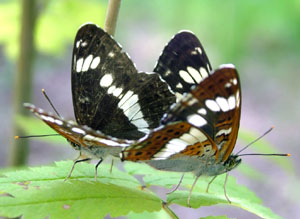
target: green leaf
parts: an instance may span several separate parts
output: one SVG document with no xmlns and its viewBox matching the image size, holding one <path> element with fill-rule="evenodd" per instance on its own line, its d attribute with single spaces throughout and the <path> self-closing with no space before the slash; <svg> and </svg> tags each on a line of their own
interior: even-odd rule
<svg viewBox="0 0 300 219">
<path fill-rule="evenodd" d="M 3 177 L 0 178 L 0 216 L 15 217 L 22 215 L 26 218 L 43 218 L 49 216 L 52 218 L 59 218 L 63 216 L 65 218 L 100 218 L 110 214 L 111 217 L 115 217 L 127 215 L 134 217 L 143 216 L 147 217 L 156 216 L 167 217 L 167 214 L 176 219 L 176 215 L 166 206 L 162 207 L 162 200 L 155 194 L 149 190 L 142 187 L 137 179 L 132 175 L 144 175 L 143 179 L 147 187 L 156 185 L 170 188 L 178 183 L 181 174 L 156 170 L 144 164 L 138 164 L 130 162 L 125 162 L 125 168 L 128 172 L 126 173 L 114 168 L 112 173 L 109 172 L 110 165 L 104 164 L 100 166 L 99 176 L 97 181 L 94 180 L 94 165 L 83 163 L 76 165 L 71 177 L 65 183 L 64 180 L 70 170 L 73 163 L 69 161 L 57 162 L 55 166 L 46 166 L 8 172 L 2 172 Z M 246 210 L 263 218 L 280 218 L 269 209 L 263 206 L 260 199 L 245 187 L 237 184 L 233 177 L 229 177 L 226 189 L 232 205 Z M 210 178 L 200 178 L 197 183 L 192 193 L 191 204 L 193 208 L 198 208 L 202 206 L 209 206 L 219 204 L 229 204 L 224 195 L 224 180 L 225 174 L 217 177 L 211 185 L 208 193 L 205 192 Z M 187 199 L 190 188 L 195 178 L 192 174 L 186 174 L 179 190 L 175 191 L 167 196 L 167 203 L 187 206 Z"/>
<path fill-rule="evenodd" d="M 128 214 L 128 218 L 131 219 L 141 219 L 139 218 L 148 219 L 156 219 L 154 218 L 161 219 L 170 219 L 170 217 L 163 209 L 158 212 L 150 212 L 136 213 L 132 212 Z"/>
<path fill-rule="evenodd" d="M 235 180 L 232 176 L 229 176 L 226 188 L 227 194 L 232 202 L 232 205 L 246 210 L 263 218 L 280 218 L 269 209 L 263 206 L 260 199 L 252 192 L 245 187 L 237 184 Z M 208 182 L 212 179 L 207 177 L 200 177 L 192 193 L 191 204 L 193 208 L 198 208 L 202 206 L 209 206 L 219 204 L 229 204 L 224 195 L 224 191 L 225 173 L 216 178 L 211 185 L 208 193 L 206 193 Z M 148 166 L 140 164 L 139 167 L 128 162 L 125 166 L 125 169 L 131 174 L 141 174 L 145 175 L 143 179 L 147 186 L 157 185 L 169 188 L 173 185 L 177 185 L 182 174 L 174 173 L 175 172 L 158 171 Z M 172 193 L 167 196 L 167 202 L 170 204 L 178 204 L 183 206 L 187 206 L 187 200 L 191 186 L 195 179 L 194 175 L 187 173 L 184 177 L 181 186 L 188 189 L 183 191 L 178 190 Z"/>
<path fill-rule="evenodd" d="M 199 179 L 193 191 L 190 203 L 193 208 L 198 208 L 202 206 L 209 206 L 219 204 L 232 205 L 241 208 L 250 212 L 262 218 L 280 218 L 269 209 L 263 206 L 260 199 L 252 192 L 245 187 L 237 184 L 235 180 L 232 176 L 229 176 L 228 181 L 226 187 L 226 191 L 229 198 L 232 204 L 230 204 L 225 197 L 224 192 L 224 188 L 225 174 L 219 176 L 215 179 L 211 185 L 208 193 L 206 193 L 206 189 L 209 181 L 208 179 Z M 188 184 L 184 185 L 188 190 L 184 191 L 177 191 L 169 195 L 167 199 L 169 203 L 175 203 L 183 206 L 187 206 L 187 199 L 189 194 L 189 190 L 192 184 L 194 180 L 194 177 L 187 177 Z"/>
<path fill-rule="evenodd" d="M 0 190 L 2 195 L 0 195 L 0 215 L 7 217 L 16 217 L 22 215 L 26 218 L 43 218 L 49 216 L 52 218 L 101 218 L 109 214 L 113 217 L 125 215 L 132 211 L 138 213 L 146 211 L 152 212 L 161 210 L 162 203 L 160 199 L 154 194 L 147 190 L 142 190 L 138 181 L 133 177 L 114 168 L 113 172 L 109 173 L 109 165 L 101 165 L 98 181 L 94 181 L 94 166 L 86 163 L 78 164 L 72 173 L 72 177 L 65 182 L 64 181 L 73 163 L 69 162 L 59 162 L 54 166 L 37 167 L 26 170 L 4 173 L 4 177 L 0 178 Z"/>
<path fill-rule="evenodd" d="M 221 216 L 213 216 L 203 217 L 205 218 L 201 217 L 201 219 L 229 219 L 227 216 L 223 215 Z"/>
</svg>

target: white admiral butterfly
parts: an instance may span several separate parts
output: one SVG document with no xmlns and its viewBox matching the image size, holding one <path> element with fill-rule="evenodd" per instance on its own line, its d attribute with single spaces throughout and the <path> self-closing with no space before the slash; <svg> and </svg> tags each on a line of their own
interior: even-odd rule
<svg viewBox="0 0 300 219">
<path fill-rule="evenodd" d="M 175 91 L 181 93 L 190 89 L 192 90 L 184 95 L 179 103 L 173 105 L 169 111 L 162 119 L 162 126 L 141 139 L 132 145 L 124 149 L 121 156 L 121 160 L 142 161 L 160 170 L 183 172 L 192 172 L 197 176 L 191 189 L 188 199 L 188 205 L 190 205 L 190 199 L 193 188 L 200 175 L 215 176 L 227 172 L 236 167 L 242 160 L 236 155 L 231 155 L 236 142 L 240 122 L 241 102 L 241 93 L 240 84 L 237 72 L 234 66 L 230 64 L 220 66 L 220 68 L 209 74 L 211 68 L 204 50 L 199 41 L 191 32 L 181 32 L 175 36 L 165 48 L 156 68 L 159 72 Z M 196 87 L 191 89 L 194 83 L 199 83 Z"/>
<path fill-rule="evenodd" d="M 106 32 L 94 24 L 85 24 L 78 30 L 74 43 L 72 60 L 71 79 L 73 102 L 74 110 L 76 121 L 79 127 L 72 127 L 76 123 L 69 122 L 51 115 L 43 115 L 43 111 L 29 104 L 25 105 L 51 127 L 66 138 L 74 148 L 86 153 L 87 151 L 81 144 L 82 139 L 78 137 L 80 126 L 87 126 L 94 130 L 98 130 L 107 135 L 119 138 L 128 139 L 138 139 L 160 124 L 160 120 L 171 104 L 175 102 L 176 98 L 165 82 L 161 80 L 159 75 L 155 73 L 138 72 L 134 64 L 126 53 L 122 51 L 121 46 Z M 96 150 L 90 151 L 88 154 L 100 159 L 96 167 L 96 169 L 106 155 L 118 156 L 121 151 L 120 147 L 100 147 Z M 90 159 L 85 157 L 82 160 L 81 157 L 73 164 Z"/>
</svg>

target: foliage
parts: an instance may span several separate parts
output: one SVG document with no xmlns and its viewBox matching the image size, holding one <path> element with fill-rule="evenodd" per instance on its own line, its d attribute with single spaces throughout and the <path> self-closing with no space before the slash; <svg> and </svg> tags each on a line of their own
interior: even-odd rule
<svg viewBox="0 0 300 219">
<path fill-rule="evenodd" d="M 39 16 L 36 29 L 35 38 L 37 50 L 43 53 L 55 55 L 63 54 L 66 47 L 74 38 L 74 34 L 80 25 L 87 22 L 92 22 L 100 24 L 104 22 L 106 5 L 102 0 L 100 3 L 92 0 L 85 1 L 75 0 L 66 0 L 62 1 L 38 1 L 38 6 Z M 18 42 L 20 15 L 20 2 L 15 0 L 13 1 L 7 1 L 1 4 L 0 11 L 1 28 L 0 43 L 4 43 L 7 56 L 15 59 L 18 52 Z"/>
<path fill-rule="evenodd" d="M 154 212 L 162 211 L 165 207 L 169 215 L 173 217 L 168 205 L 177 204 L 187 206 L 187 197 L 190 190 L 179 190 L 167 196 L 167 205 L 164 205 L 162 200 L 148 188 L 153 185 L 159 185 L 168 188 L 178 182 L 180 174 L 158 171 L 151 168 L 146 165 L 140 164 L 126 163 L 125 168 L 127 174 L 114 168 L 112 173 L 109 172 L 109 165 L 101 165 L 100 172 L 100 176 L 96 182 L 94 179 L 94 166 L 86 163 L 78 164 L 74 170 L 71 177 L 65 183 L 64 180 L 73 163 L 69 161 L 62 161 L 53 166 L 36 167 L 18 171 L 4 172 L 0 180 L 0 216 L 15 217 L 22 215 L 26 218 L 43 218 L 49 216 L 52 218 L 79 218 L 102 218 L 108 214 L 112 217 L 116 217 L 133 213 Z M 264 218 L 279 218 L 271 210 L 261 205 L 261 201 L 251 192 L 246 187 L 238 185 L 232 177 L 230 177 L 226 188 L 233 205 L 246 210 Z M 211 187 L 209 193 L 205 192 L 208 179 L 201 180 L 197 183 L 192 196 L 191 203 L 193 208 L 198 208 L 202 206 L 221 204 L 229 205 L 224 196 L 223 188 L 224 180 L 224 176 L 219 176 Z M 193 178 L 192 176 L 187 174 L 183 182 L 183 187 L 190 188 Z M 146 187 L 143 187 L 140 183 L 134 176 L 136 174 L 143 174 Z"/>
</svg>

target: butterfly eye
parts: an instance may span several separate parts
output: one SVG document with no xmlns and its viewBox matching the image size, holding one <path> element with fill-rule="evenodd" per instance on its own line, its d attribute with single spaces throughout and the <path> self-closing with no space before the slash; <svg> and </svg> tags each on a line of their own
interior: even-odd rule
<svg viewBox="0 0 300 219">
<path fill-rule="evenodd" d="M 80 150 L 80 145 L 73 142 L 69 140 L 67 140 L 75 150 Z"/>
<path fill-rule="evenodd" d="M 229 171 L 233 169 L 238 166 L 241 162 L 241 159 L 239 157 L 235 155 L 231 155 L 225 163 L 224 165 L 227 166 L 227 171 Z"/>
</svg>

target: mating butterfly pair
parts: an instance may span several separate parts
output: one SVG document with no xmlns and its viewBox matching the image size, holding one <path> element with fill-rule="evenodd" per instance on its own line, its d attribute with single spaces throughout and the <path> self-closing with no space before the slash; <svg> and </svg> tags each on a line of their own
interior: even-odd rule
<svg viewBox="0 0 300 219">
<path fill-rule="evenodd" d="M 183 172 L 193 172 L 197 177 L 192 187 L 188 200 L 188 205 L 192 189 L 200 175 L 215 176 L 229 171 L 238 165 L 241 160 L 235 155 L 231 155 L 237 138 L 240 116 L 241 100 L 240 85 L 237 73 L 233 65 L 224 65 L 213 72 L 204 50 L 198 39 L 190 32 L 180 32 L 168 43 L 158 61 L 153 73 L 138 72 L 127 54 L 121 51 L 120 45 L 101 29 L 93 24 L 88 24 L 81 27 L 76 36 L 73 50 L 72 67 L 72 90 L 74 110 L 77 123 L 59 118 L 29 104 L 24 105 L 56 131 L 67 139 L 73 147 L 89 157 L 94 157 L 100 159 L 98 166 L 106 155 L 120 156 L 122 160 L 137 161 L 143 161 L 160 170 Z"/>
</svg>

